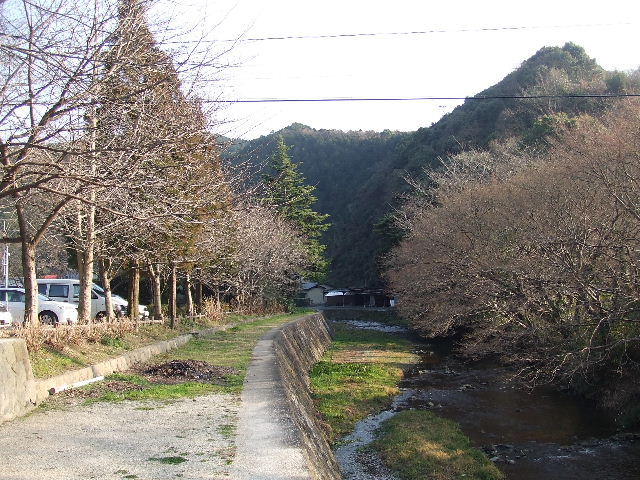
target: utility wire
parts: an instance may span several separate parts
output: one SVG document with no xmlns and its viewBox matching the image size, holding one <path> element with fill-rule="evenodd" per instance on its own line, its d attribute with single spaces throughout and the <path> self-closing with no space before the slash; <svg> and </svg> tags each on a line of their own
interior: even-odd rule
<svg viewBox="0 0 640 480">
<path fill-rule="evenodd" d="M 409 31 L 393 32 L 373 32 L 330 34 L 308 35 L 290 35 L 278 36 L 256 37 L 229 39 L 186 41 L 172 41 L 162 42 L 166 44 L 208 43 L 225 42 L 231 42 L 235 43 L 242 42 L 276 41 L 289 40 L 332 39 L 389 36 L 406 36 L 438 34 L 488 32 L 515 31 L 549 29 L 586 28 L 622 26 L 627 26 L 636 25 L 638 22 L 623 22 L 619 23 L 587 24 L 561 25 L 513 26 L 499 27 L 487 27 L 455 29 L 436 29 Z"/>
<path fill-rule="evenodd" d="M 330 98 L 274 98 L 252 99 L 224 100 L 225 99 L 207 100 L 203 100 L 203 103 L 294 103 L 317 102 L 371 102 L 426 101 L 460 101 L 475 100 L 480 101 L 484 100 L 507 99 L 519 100 L 536 99 L 567 99 L 574 98 L 578 99 L 585 98 L 607 99 L 616 98 L 635 98 L 640 97 L 640 93 L 632 93 L 628 94 L 574 94 L 552 95 L 496 95 L 461 97 L 407 97 L 369 98 L 338 97 Z"/>
<path fill-rule="evenodd" d="M 479 101 L 500 99 L 511 100 L 546 99 L 581 99 L 585 98 L 602 99 L 629 98 L 640 98 L 640 93 L 630 93 L 626 94 L 574 94 L 552 95 L 482 95 L 462 97 L 446 96 L 404 97 L 365 97 L 367 98 L 347 97 L 309 98 L 277 98 L 243 99 L 230 100 L 226 99 L 198 99 L 197 102 L 205 104 L 213 104 L 220 103 L 227 104 L 250 103 L 311 103 L 334 102 L 398 102 L 421 101 Z M 0 106 L 18 107 L 31 105 L 38 106 L 49 106 L 49 103 L 23 101 L 25 102 L 13 102 L 5 103 Z M 82 103 L 77 105 L 79 107 L 86 107 L 92 103 Z"/>
</svg>

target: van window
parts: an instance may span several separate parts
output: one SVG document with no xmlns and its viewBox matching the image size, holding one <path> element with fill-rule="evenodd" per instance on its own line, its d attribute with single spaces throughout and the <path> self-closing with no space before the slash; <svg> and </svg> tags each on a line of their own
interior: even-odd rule
<svg viewBox="0 0 640 480">
<path fill-rule="evenodd" d="M 48 296 L 51 297 L 57 297 L 68 298 L 69 286 L 64 284 L 50 284 Z"/>
<path fill-rule="evenodd" d="M 24 303 L 25 301 L 25 294 L 21 292 L 17 291 L 8 291 L 8 297 L 9 302 L 19 302 Z"/>
<path fill-rule="evenodd" d="M 38 292 L 41 294 L 46 295 L 47 284 L 38 284 Z"/>
<path fill-rule="evenodd" d="M 78 300 L 79 298 L 80 287 L 79 284 L 74 284 L 73 287 L 74 290 L 73 291 L 74 300 Z"/>
</svg>

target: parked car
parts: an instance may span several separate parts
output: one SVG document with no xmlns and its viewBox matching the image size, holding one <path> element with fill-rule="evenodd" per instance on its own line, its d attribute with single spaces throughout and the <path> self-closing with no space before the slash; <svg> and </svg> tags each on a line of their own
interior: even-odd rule
<svg viewBox="0 0 640 480">
<path fill-rule="evenodd" d="M 119 305 L 119 309 L 121 314 L 126 315 L 128 312 L 128 301 L 122 297 L 116 294 L 112 294 L 112 301 L 115 305 Z M 138 318 L 143 319 L 147 318 L 151 315 L 146 305 L 139 304 L 138 309 Z M 94 291 L 99 295 L 103 297 L 105 296 L 105 292 L 102 287 L 94 283 L 93 286 Z"/>
<path fill-rule="evenodd" d="M 79 301 L 80 280 L 76 279 L 37 279 L 39 292 L 49 297 L 54 300 L 71 303 L 77 305 Z M 93 282 L 91 294 L 91 314 L 92 318 L 100 319 L 106 315 L 106 305 L 104 289 Z M 112 300 L 114 313 L 118 316 L 124 316 L 128 314 L 128 301 L 117 295 L 112 295 Z M 141 306 L 139 315 L 144 317 L 145 306 Z M 146 316 L 149 316 L 147 311 Z"/>
<path fill-rule="evenodd" d="M 38 316 L 41 322 L 47 324 L 76 324 L 78 319 L 77 306 L 70 304 L 52 300 L 44 295 L 38 293 Z M 14 323 L 21 323 L 24 321 L 25 303 L 25 289 L 16 287 L 8 287 L 6 288 L 0 288 L 0 302 L 4 303 L 10 313 Z"/>
</svg>

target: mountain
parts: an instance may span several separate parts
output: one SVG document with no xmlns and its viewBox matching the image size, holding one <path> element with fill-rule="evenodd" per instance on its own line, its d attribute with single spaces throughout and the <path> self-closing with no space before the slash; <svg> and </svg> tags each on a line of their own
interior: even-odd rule
<svg viewBox="0 0 640 480">
<path fill-rule="evenodd" d="M 299 166 L 308 183 L 315 186 L 318 200 L 315 206 L 316 211 L 330 215 L 329 221 L 332 225 L 322 239 L 327 245 L 327 255 L 331 260 L 330 272 L 326 282 L 339 286 L 371 286 L 380 283 L 374 261 L 363 260 L 363 256 L 376 250 L 379 242 L 372 230 L 373 223 L 389 209 L 390 205 L 378 202 L 375 198 L 392 197 L 393 192 L 388 191 L 384 182 L 371 183 L 371 178 L 383 178 L 411 134 L 387 131 L 382 132 L 323 130 L 317 130 L 301 124 L 294 124 L 277 132 L 249 141 L 236 139 L 230 142 L 225 154 L 235 163 L 251 164 L 258 178 L 260 168 L 275 151 L 278 136 L 282 136 L 286 144 L 290 146 L 290 156 Z"/>
<path fill-rule="evenodd" d="M 238 140 L 231 141 L 225 155 L 235 163 L 247 162 L 257 165 L 263 164 L 274 151 L 277 136 L 282 135 L 286 143 L 291 146 L 291 157 L 300 167 L 309 184 L 315 185 L 318 199 L 316 210 L 331 215 L 332 226 L 326 233 L 324 238 L 331 264 L 327 282 L 337 286 L 381 286 L 377 257 L 393 244 L 394 235 L 379 235 L 381 231 L 397 235 L 384 220 L 409 189 L 405 177 L 422 177 L 430 169 L 438 168 L 441 158 L 471 148 L 485 148 L 492 142 L 514 137 L 526 147 L 543 147 L 545 137 L 552 133 L 553 123 L 544 119 L 565 119 L 584 113 L 598 113 L 606 108 L 608 99 L 584 97 L 585 94 L 607 94 L 624 93 L 637 78 L 618 72 L 606 72 L 577 45 L 569 43 L 562 47 L 544 47 L 498 83 L 477 95 L 478 99 L 469 99 L 432 125 L 412 133 L 317 130 L 301 124 L 294 124 L 280 131 L 250 141 Z"/>
</svg>

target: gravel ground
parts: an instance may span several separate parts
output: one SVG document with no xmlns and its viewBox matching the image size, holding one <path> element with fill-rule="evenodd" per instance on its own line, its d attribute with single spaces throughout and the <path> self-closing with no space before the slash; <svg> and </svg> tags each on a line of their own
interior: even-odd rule
<svg viewBox="0 0 640 480">
<path fill-rule="evenodd" d="M 0 426 L 0 480 L 58 480 L 91 479 L 112 480 L 119 479 L 160 480 L 181 478 L 197 480 L 202 479 L 229 479 L 230 463 L 234 453 L 234 439 L 240 402 L 238 395 L 212 394 L 195 398 L 164 403 L 150 402 L 99 403 L 87 406 L 74 406 L 61 410 L 40 411 Z"/>
<path fill-rule="evenodd" d="M 395 415 L 400 407 L 415 392 L 412 390 L 406 390 L 395 398 L 390 409 L 375 415 L 372 415 L 357 423 L 352 433 L 341 439 L 341 445 L 334 451 L 343 476 L 344 480 L 397 480 L 398 478 L 389 471 L 375 453 L 365 449 L 376 437 L 376 431 L 382 423 Z"/>
</svg>

